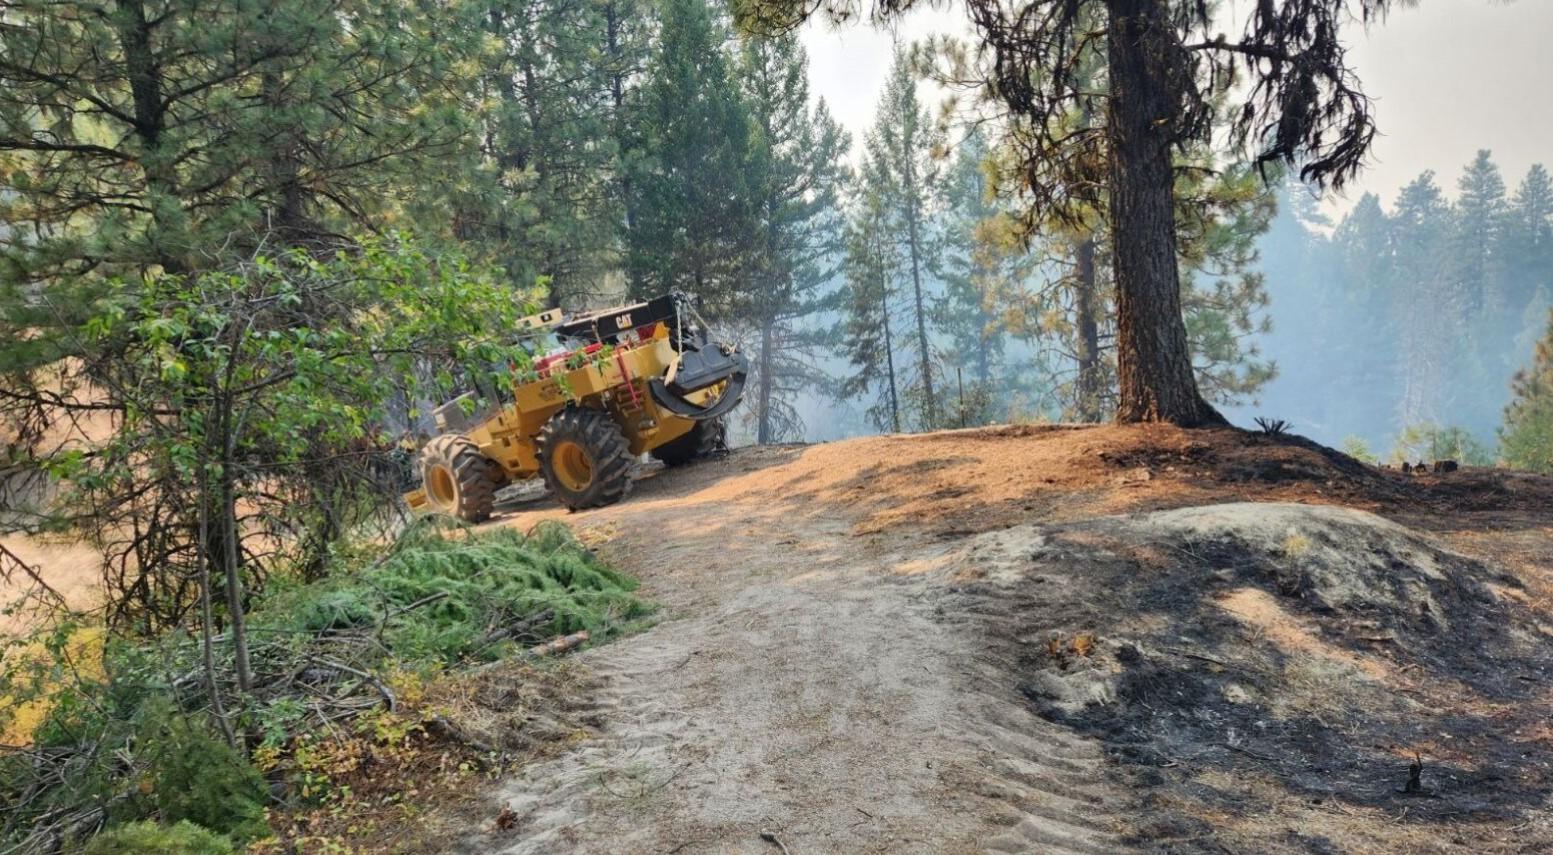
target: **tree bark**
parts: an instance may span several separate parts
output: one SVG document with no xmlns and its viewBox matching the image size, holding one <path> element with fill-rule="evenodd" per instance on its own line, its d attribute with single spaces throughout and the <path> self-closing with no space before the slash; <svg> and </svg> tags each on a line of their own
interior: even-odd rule
<svg viewBox="0 0 1553 855">
<path fill-rule="evenodd" d="M 1172 151 L 1180 109 L 1179 77 L 1187 72 L 1164 5 L 1160 0 L 1107 0 L 1110 22 L 1108 45 L 1110 88 L 1108 133 L 1110 144 L 1110 206 L 1118 324 L 1117 355 L 1119 390 L 1117 422 L 1167 422 L 1185 426 L 1221 425 L 1227 423 L 1201 395 L 1196 385 L 1182 312 L 1174 215 Z"/>
<path fill-rule="evenodd" d="M 897 385 L 893 357 L 893 347 L 889 319 L 889 291 L 887 283 L 883 283 L 880 291 L 881 314 L 888 382 L 892 432 L 900 433 L 900 426 Z"/>
<path fill-rule="evenodd" d="M 931 374 L 931 351 L 926 329 L 925 310 L 920 270 L 921 260 L 917 180 L 910 151 L 906 155 L 905 177 L 906 181 L 908 238 L 914 294 L 917 332 L 920 361 L 919 366 L 924 397 L 924 420 L 923 429 L 930 430 L 937 427 L 938 412 Z"/>
<path fill-rule="evenodd" d="M 202 453 L 200 457 L 196 491 L 198 503 L 198 554 L 199 594 L 201 617 L 201 657 L 204 679 L 213 714 L 228 745 L 237 748 L 236 736 L 226 715 L 217 679 L 214 652 L 214 613 L 211 594 L 212 578 L 212 561 L 209 516 L 210 499 L 208 489 L 207 464 Z"/>
<path fill-rule="evenodd" d="M 762 323 L 759 362 L 758 415 L 757 444 L 764 445 L 771 443 L 770 410 L 772 386 L 772 365 L 773 329 L 774 321 L 768 318 Z"/>
<path fill-rule="evenodd" d="M 1099 317 L 1101 305 L 1098 292 L 1095 238 L 1091 235 L 1080 242 L 1075 250 L 1077 288 L 1075 298 L 1076 349 L 1077 365 L 1075 415 L 1082 422 L 1098 422 L 1101 417 L 1101 395 L 1103 387 L 1099 343 Z"/>
<path fill-rule="evenodd" d="M 162 91 L 162 68 L 154 46 L 154 23 L 147 17 L 144 4 L 138 0 L 122 0 L 118 4 L 118 33 L 124 56 L 124 66 L 133 104 L 134 134 L 141 146 L 140 161 L 145 176 L 148 204 L 153 208 L 152 220 L 156 227 L 153 231 L 152 241 L 155 260 L 167 273 L 182 274 L 188 267 L 182 242 L 168 231 L 176 226 L 167 222 L 165 200 L 179 200 L 174 168 L 162 151 L 162 135 L 166 128 L 167 114 Z"/>
</svg>

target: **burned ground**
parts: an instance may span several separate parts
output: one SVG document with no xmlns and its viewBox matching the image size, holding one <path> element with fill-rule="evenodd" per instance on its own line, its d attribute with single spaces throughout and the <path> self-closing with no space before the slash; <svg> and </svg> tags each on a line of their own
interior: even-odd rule
<svg viewBox="0 0 1553 855">
<path fill-rule="evenodd" d="M 989 625 L 1002 627 L 998 655 L 1030 704 L 1047 720 L 1100 739 L 1130 777 L 1139 798 L 1133 842 L 1160 851 L 1364 851 L 1387 851 L 1399 842 L 1393 835 L 1369 844 L 1371 831 L 1310 833 L 1317 815 L 1343 810 L 1410 819 L 1408 844 L 1448 848 L 1453 837 L 1478 852 L 1498 843 L 1513 851 L 1539 851 L 1551 842 L 1543 815 L 1553 783 L 1553 747 L 1547 740 L 1553 649 L 1539 614 L 1510 592 L 1524 591 L 1515 575 L 1448 551 L 1396 524 L 1363 512 L 1320 506 L 1233 504 L 1008 530 L 984 537 L 963 559 L 961 596 Z M 1416 791 L 1409 791 L 1409 766 L 1423 763 Z"/>
</svg>

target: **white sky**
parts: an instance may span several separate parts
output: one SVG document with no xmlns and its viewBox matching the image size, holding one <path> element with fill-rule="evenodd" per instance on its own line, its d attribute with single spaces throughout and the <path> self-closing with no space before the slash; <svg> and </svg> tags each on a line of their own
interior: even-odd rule
<svg viewBox="0 0 1553 855">
<path fill-rule="evenodd" d="M 1398 189 L 1426 169 L 1436 169 L 1440 186 L 1453 195 L 1458 174 L 1480 148 L 1490 148 L 1511 192 L 1532 162 L 1553 166 L 1553 0 L 1422 0 L 1417 8 L 1395 10 L 1385 22 L 1367 32 L 1357 27 L 1349 28 L 1350 56 L 1367 91 L 1374 99 L 1381 136 L 1372 150 L 1371 164 L 1342 197 L 1329 200 L 1329 207 L 1343 211 L 1365 191 L 1376 192 L 1389 207 Z M 891 33 L 855 23 L 838 30 L 817 19 L 806 25 L 802 36 L 810 57 L 811 88 L 852 134 L 855 147 L 871 121 L 891 56 Z M 905 43 L 934 32 L 967 33 L 964 12 L 958 6 L 914 11 L 896 26 Z"/>
</svg>

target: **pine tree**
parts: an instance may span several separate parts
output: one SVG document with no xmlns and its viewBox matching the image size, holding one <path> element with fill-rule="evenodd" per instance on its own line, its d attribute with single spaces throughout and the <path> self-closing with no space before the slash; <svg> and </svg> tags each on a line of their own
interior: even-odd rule
<svg viewBox="0 0 1553 855">
<path fill-rule="evenodd" d="M 950 423 L 962 426 L 990 419 L 990 402 L 1003 391 L 1001 365 L 1005 348 L 1005 332 L 1000 318 L 992 310 L 1010 254 L 987 236 L 1002 210 L 995 202 L 984 164 L 989 151 L 983 137 L 974 130 L 959 144 L 956 157 L 939 188 L 943 204 L 942 244 L 932 271 L 943 284 L 943 294 L 933 300 L 931 317 L 949 342 L 945 360 L 956 368 L 956 388 L 948 393 L 959 400 Z M 971 393 L 964 392 L 964 376 L 970 376 Z"/>
<path fill-rule="evenodd" d="M 747 184 L 750 137 L 750 118 L 731 68 L 728 28 L 704 0 L 663 0 L 658 38 L 632 111 L 628 161 L 631 196 L 627 202 L 630 215 L 628 271 L 632 293 L 644 298 L 678 288 L 700 296 L 714 320 L 728 316 L 744 286 L 749 270 L 755 208 Z"/>
<path fill-rule="evenodd" d="M 1530 366 L 1517 374 L 1512 384 L 1513 399 L 1506 409 L 1500 435 L 1502 457 L 1512 466 L 1553 474 L 1553 313 L 1550 313 L 1546 333 L 1537 346 Z"/>
<path fill-rule="evenodd" d="M 7 153 L 0 214 L 13 229 L 3 251 L 9 275 L 42 285 L 88 268 L 95 275 L 148 269 L 192 270 L 252 251 L 261 240 L 269 245 L 327 239 L 348 226 L 375 226 L 388 216 L 416 169 L 454 151 L 464 138 L 458 98 L 438 85 L 470 57 L 474 46 L 458 39 L 432 40 L 427 25 L 407 4 L 297 0 L 262 4 L 184 0 L 127 0 L 105 15 L 99 5 L 69 1 L 8 8 L 0 37 L 0 152 Z"/>
<path fill-rule="evenodd" d="M 1518 186 L 1508 210 L 1505 243 L 1505 261 L 1510 310 L 1518 315 L 1520 329 L 1515 336 L 1517 358 L 1529 350 L 1540 330 L 1540 322 L 1553 297 L 1553 180 L 1542 165 L 1534 163 Z"/>
<path fill-rule="evenodd" d="M 1398 405 L 1402 367 L 1398 349 L 1400 317 L 1393 309 L 1393 290 L 1396 286 L 1393 227 L 1377 196 L 1365 193 L 1337 226 L 1329 243 L 1316 234 L 1310 237 L 1315 250 L 1303 268 L 1319 272 L 1313 281 L 1300 282 L 1301 290 L 1290 295 L 1290 307 L 1274 302 L 1274 311 L 1282 325 L 1283 314 L 1293 308 L 1312 286 L 1317 289 L 1323 309 L 1311 336 L 1315 358 L 1308 361 L 1302 376 L 1317 393 L 1311 407 L 1321 413 L 1318 424 L 1358 434 L 1377 448 L 1390 433 Z"/>
<path fill-rule="evenodd" d="M 479 17 L 473 31 L 484 38 L 483 73 L 474 80 L 481 93 L 480 134 L 468 162 L 452 165 L 449 179 L 459 217 L 458 238 L 486 249 L 486 255 L 502 264 L 514 281 L 530 282 L 543 275 L 551 281 L 552 299 L 570 304 L 586 300 L 604 287 L 604 279 L 621 265 L 620 239 L 624 218 L 619 161 L 622 114 L 629 87 L 647 51 L 639 23 L 627 19 L 620 2 L 600 3 L 589 0 L 489 0 L 464 11 Z"/>
<path fill-rule="evenodd" d="M 1347 60 L 1341 23 L 1352 18 L 1367 20 L 1385 14 L 1391 0 L 1312 0 L 1253 3 L 1234 38 L 1221 35 L 1232 14 L 1224 3 L 1163 3 L 1158 0 L 1033 0 L 1027 3 L 970 0 L 964 5 L 990 72 L 978 82 L 1020 120 L 1025 184 L 1034 211 L 1071 213 L 1075 172 L 1089 172 L 1096 154 L 1103 151 L 1117 311 L 1118 419 L 1129 422 L 1164 421 L 1190 427 L 1225 422 L 1196 387 L 1188 334 L 1182 312 L 1174 199 L 1176 151 L 1194 144 L 1212 144 L 1224 130 L 1233 142 L 1253 151 L 1257 167 L 1298 164 L 1303 180 L 1340 186 L 1360 168 L 1376 132 L 1369 104 Z M 824 9 L 836 22 L 862 17 L 856 0 L 742 0 L 736 5 L 742 26 L 757 30 L 791 27 Z M 1104 42 L 1107 86 L 1105 127 L 1097 133 L 1072 133 L 1068 117 L 1073 106 L 1091 98 L 1086 54 Z M 875 0 L 867 18 L 886 22 L 918 5 L 910 0 Z M 1081 209 L 1093 204 L 1091 192 L 1076 199 Z M 1233 109 L 1218 111 L 1220 100 L 1238 99 Z"/>
<path fill-rule="evenodd" d="M 1256 169 L 1244 166 L 1218 167 L 1205 147 L 1191 152 L 1205 168 L 1181 170 L 1176 190 L 1183 312 L 1197 385 L 1208 402 L 1220 405 L 1251 399 L 1276 373 L 1276 367 L 1262 358 L 1255 336 L 1270 330 L 1271 320 L 1265 312 L 1268 300 L 1258 262 L 1257 240 L 1265 233 L 1276 210 L 1276 195 Z"/>
<path fill-rule="evenodd" d="M 1450 211 L 1430 171 L 1425 172 L 1400 191 L 1391 220 L 1396 278 L 1392 293 L 1392 313 L 1399 332 L 1398 353 L 1401 369 L 1397 424 L 1404 426 L 1425 423 L 1440 423 L 1447 407 L 1448 371 L 1454 340 L 1461 334 L 1462 305 L 1451 297 L 1445 266 L 1450 233 Z"/>
<path fill-rule="evenodd" d="M 905 264 L 901 246 L 893 234 L 894 221 L 890 199 L 893 192 L 889 171 L 872 155 L 865 151 L 859 171 L 859 180 L 846 229 L 844 269 L 847 285 L 842 305 L 843 319 L 833 337 L 853 372 L 843 379 L 838 391 L 847 398 L 870 397 L 875 401 L 868 410 L 869 419 L 881 430 L 901 432 L 901 386 L 897 374 L 892 319 L 896 313 L 897 283 Z"/>
<path fill-rule="evenodd" d="M 827 305 L 825 287 L 835 275 L 842 234 L 839 194 L 847 175 L 841 161 L 850 141 L 822 103 L 810 107 L 806 56 L 795 35 L 767 39 L 747 38 L 741 47 L 739 69 L 752 128 L 747 184 L 756 208 L 752 268 L 746 290 L 738 297 L 738 314 L 754 328 L 753 406 L 746 409 L 760 444 L 803 437 L 803 423 L 792 403 L 798 393 L 825 385 L 827 377 L 817 366 L 824 337 L 805 322 Z"/>
<path fill-rule="evenodd" d="M 343 233 L 394 228 L 424 193 L 424 178 L 469 145 L 468 92 L 462 82 L 480 43 L 456 25 L 444 33 L 413 4 L 356 0 L 125 0 L 111 6 L 68 0 L 6 6 L 0 34 L 0 248 L 0 388 L 15 395 L 0 396 L 1 432 L 45 418 L 50 391 L 101 378 L 108 365 L 69 360 L 109 280 L 167 273 L 192 275 L 296 245 L 321 254 L 340 242 Z"/>
<path fill-rule="evenodd" d="M 1514 372 L 1518 355 L 1512 352 L 1512 343 L 1520 327 L 1520 310 L 1511 308 L 1505 255 L 1509 212 L 1504 183 L 1487 150 L 1480 150 L 1458 180 L 1458 197 L 1452 210 L 1448 261 L 1451 299 L 1459 304 L 1463 322 L 1450 362 L 1450 385 L 1456 400 L 1452 408 L 1462 413 L 1464 428 L 1488 436 L 1495 426 L 1492 414 L 1504 407 L 1505 378 Z"/>
<path fill-rule="evenodd" d="M 1452 287 L 1468 315 L 1492 315 L 1500 311 L 1505 300 L 1501 290 L 1503 269 L 1503 246 L 1508 211 L 1503 180 L 1488 150 L 1479 150 L 1458 181 L 1458 197 L 1455 204 L 1451 243 Z"/>
<path fill-rule="evenodd" d="M 874 124 L 864 143 L 877 168 L 884 170 L 889 180 L 882 185 L 889 218 L 889 234 L 901 245 L 903 266 L 909 293 L 909 337 L 915 357 L 915 374 L 901 391 L 915 402 L 915 421 L 923 430 L 938 427 L 941 416 L 938 396 L 934 386 L 936 369 L 932 341 L 928 329 L 928 295 L 926 278 L 937 250 L 928 222 L 936 178 L 934 155 L 941 145 L 940 135 L 918 99 L 915 79 L 905 52 L 897 47 Z"/>
</svg>

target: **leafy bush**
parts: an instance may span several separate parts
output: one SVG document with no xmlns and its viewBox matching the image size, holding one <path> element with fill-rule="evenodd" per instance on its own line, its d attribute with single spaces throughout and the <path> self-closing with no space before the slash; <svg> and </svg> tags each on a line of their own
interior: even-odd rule
<svg viewBox="0 0 1553 855">
<path fill-rule="evenodd" d="M 162 825 L 152 822 L 138 822 L 117 826 L 94 837 L 85 847 L 84 855 L 235 855 L 234 847 L 227 838 L 187 821 L 181 821 L 174 825 Z"/>
<path fill-rule="evenodd" d="M 181 712 L 165 695 L 145 695 L 138 709 L 116 708 L 113 698 L 125 681 L 110 679 L 73 686 L 56 694 L 54 706 L 37 730 L 38 755 L 0 753 L 0 804 L 17 804 L 16 810 L 0 812 L 0 842 L 36 841 L 35 832 L 48 832 L 43 819 L 73 824 L 128 823 L 152 817 L 174 822 L 187 820 L 245 841 L 268 833 L 264 820 L 265 783 L 248 761 L 218 736 L 206 714 Z M 151 832 L 127 832 L 126 840 L 138 840 Z M 37 787 L 40 775 L 49 785 Z M 110 851 L 162 851 L 155 849 Z M 33 851 L 25 844 L 19 851 Z"/>
</svg>

